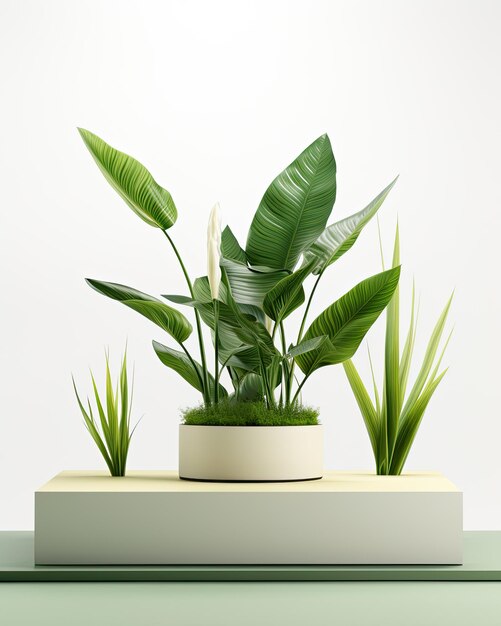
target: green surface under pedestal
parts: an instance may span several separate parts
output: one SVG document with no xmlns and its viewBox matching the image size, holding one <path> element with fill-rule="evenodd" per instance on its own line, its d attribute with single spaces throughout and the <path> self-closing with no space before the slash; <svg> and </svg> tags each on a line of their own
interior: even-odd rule
<svg viewBox="0 0 501 626">
<path fill-rule="evenodd" d="M 501 531 L 469 531 L 464 533 L 464 565 L 460 566 L 271 566 L 242 565 L 216 566 L 35 566 L 33 558 L 33 532 L 26 531 L 0 532 L 0 582 L 108 582 L 201 581 L 501 581 Z"/>
</svg>

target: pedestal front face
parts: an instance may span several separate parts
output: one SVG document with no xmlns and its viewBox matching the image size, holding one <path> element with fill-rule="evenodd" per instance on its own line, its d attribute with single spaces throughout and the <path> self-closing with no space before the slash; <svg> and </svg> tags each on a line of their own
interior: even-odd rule
<svg viewBox="0 0 501 626">
<path fill-rule="evenodd" d="M 462 564 L 462 493 L 447 479 L 436 473 L 409 473 L 399 477 L 383 477 L 361 472 L 327 472 L 322 480 L 303 483 L 201 483 L 179 480 L 175 472 L 131 471 L 126 478 L 112 478 L 101 472 L 62 472 L 35 493 L 35 563 L 40 564 L 118 564 Z"/>
</svg>

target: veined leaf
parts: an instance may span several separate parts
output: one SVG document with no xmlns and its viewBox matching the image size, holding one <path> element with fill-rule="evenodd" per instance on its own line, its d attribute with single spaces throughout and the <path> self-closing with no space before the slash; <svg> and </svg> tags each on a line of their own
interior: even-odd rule
<svg viewBox="0 0 501 626">
<path fill-rule="evenodd" d="M 175 309 L 149 295 L 129 287 L 123 285 L 90 279 L 85 280 L 93 289 L 110 298 L 121 302 L 125 305 L 141 314 L 159 326 L 180 343 L 184 342 L 190 335 L 192 331 L 192 326 L 185 316 Z"/>
<path fill-rule="evenodd" d="M 271 270 L 265 271 L 257 271 L 242 263 L 222 258 L 221 265 L 225 271 L 230 284 L 233 297 L 238 304 L 250 305 L 260 307 L 262 307 L 265 296 L 280 280 L 287 276 L 287 272 Z"/>
<path fill-rule="evenodd" d="M 158 342 L 153 341 L 153 347 L 157 355 L 162 363 L 176 372 L 196 389 L 203 393 L 203 387 L 202 383 L 203 377 L 203 371 L 202 367 L 198 362 L 190 360 L 186 353 L 170 348 Z M 212 375 L 208 372 L 210 393 L 213 398 L 215 381 Z M 219 383 L 219 398 L 227 397 L 227 390 Z"/>
<path fill-rule="evenodd" d="M 336 165 L 328 135 L 322 135 L 300 154 L 270 185 L 264 195 L 254 217 L 249 232 L 246 248 L 246 254 L 251 266 L 265 266 L 279 270 L 293 270 L 302 252 L 322 233 L 334 204 L 336 192 Z"/>
<path fill-rule="evenodd" d="M 286 355 L 287 357 L 291 358 L 307 353 L 320 347 L 328 338 L 325 334 L 324 336 L 317 337 L 310 339 L 304 340 L 295 346 L 291 346 L 288 351 Z"/>
<path fill-rule="evenodd" d="M 303 303 L 305 299 L 304 290 L 302 286 L 303 282 L 311 272 L 313 265 L 310 263 L 303 266 L 291 274 L 281 279 L 266 295 L 263 302 L 263 309 L 268 316 L 279 323 L 282 321 Z"/>
<path fill-rule="evenodd" d="M 162 294 L 162 297 L 172 302 L 177 304 L 181 304 L 189 306 L 193 306 L 194 300 L 192 297 L 188 296 L 173 294 Z"/>
<path fill-rule="evenodd" d="M 326 335 L 330 338 L 318 349 L 299 356 L 295 359 L 302 371 L 308 375 L 320 367 L 346 361 L 353 356 L 366 333 L 390 301 L 398 283 L 401 268 L 397 267 L 368 278 L 361 282 L 329 307 L 315 319 L 305 334 L 304 339 Z"/>
<path fill-rule="evenodd" d="M 109 183 L 135 213 L 149 225 L 165 230 L 170 228 L 175 222 L 177 218 L 177 210 L 170 193 L 159 185 L 155 181 L 147 169 L 134 158 L 113 148 L 104 141 L 94 134 L 87 130 L 79 128 L 79 133 L 101 171 Z"/>
<path fill-rule="evenodd" d="M 221 251 L 223 258 L 235 261 L 243 264 L 247 264 L 247 260 L 245 252 L 240 246 L 235 236 L 228 225 L 226 226 L 222 232 L 221 245 Z"/>
<path fill-rule="evenodd" d="M 397 177 L 375 198 L 362 210 L 346 218 L 327 227 L 305 252 L 304 259 L 305 264 L 313 262 L 313 273 L 318 274 L 342 256 L 353 246 L 362 230 L 377 212 L 397 181 Z"/>
<path fill-rule="evenodd" d="M 234 399 L 240 402 L 255 401 L 263 399 L 262 382 L 261 376 L 253 372 L 247 372 L 235 382 L 235 388 Z"/>
</svg>

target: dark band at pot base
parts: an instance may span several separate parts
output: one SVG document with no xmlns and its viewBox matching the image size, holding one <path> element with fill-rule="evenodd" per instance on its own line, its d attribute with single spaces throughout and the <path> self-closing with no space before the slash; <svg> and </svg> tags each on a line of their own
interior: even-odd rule
<svg viewBox="0 0 501 626">
<path fill-rule="evenodd" d="M 303 482 L 319 480 L 323 478 L 323 476 L 315 477 L 311 478 L 297 479 L 269 480 L 235 480 L 213 479 L 190 478 L 182 476 L 178 477 L 183 480 L 195 482 L 218 483 L 278 483 L 299 482 Z"/>
</svg>

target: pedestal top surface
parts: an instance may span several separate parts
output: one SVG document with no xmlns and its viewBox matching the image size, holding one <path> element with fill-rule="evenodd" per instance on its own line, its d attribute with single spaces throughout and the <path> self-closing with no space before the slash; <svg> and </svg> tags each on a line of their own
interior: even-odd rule
<svg viewBox="0 0 501 626">
<path fill-rule="evenodd" d="M 112 477 L 105 471 L 88 470 L 84 471 L 62 471 L 37 490 L 38 493 L 57 492 L 164 492 L 169 493 L 218 492 L 222 493 L 247 492 L 265 493 L 288 492 L 374 492 L 378 493 L 391 492 L 458 492 L 459 490 L 452 482 L 441 474 L 436 472 L 407 472 L 399 476 L 379 476 L 367 471 L 326 471 L 323 478 L 319 480 L 295 482 L 247 483 L 203 482 L 180 480 L 176 470 L 129 470 L 126 477 Z"/>
</svg>

